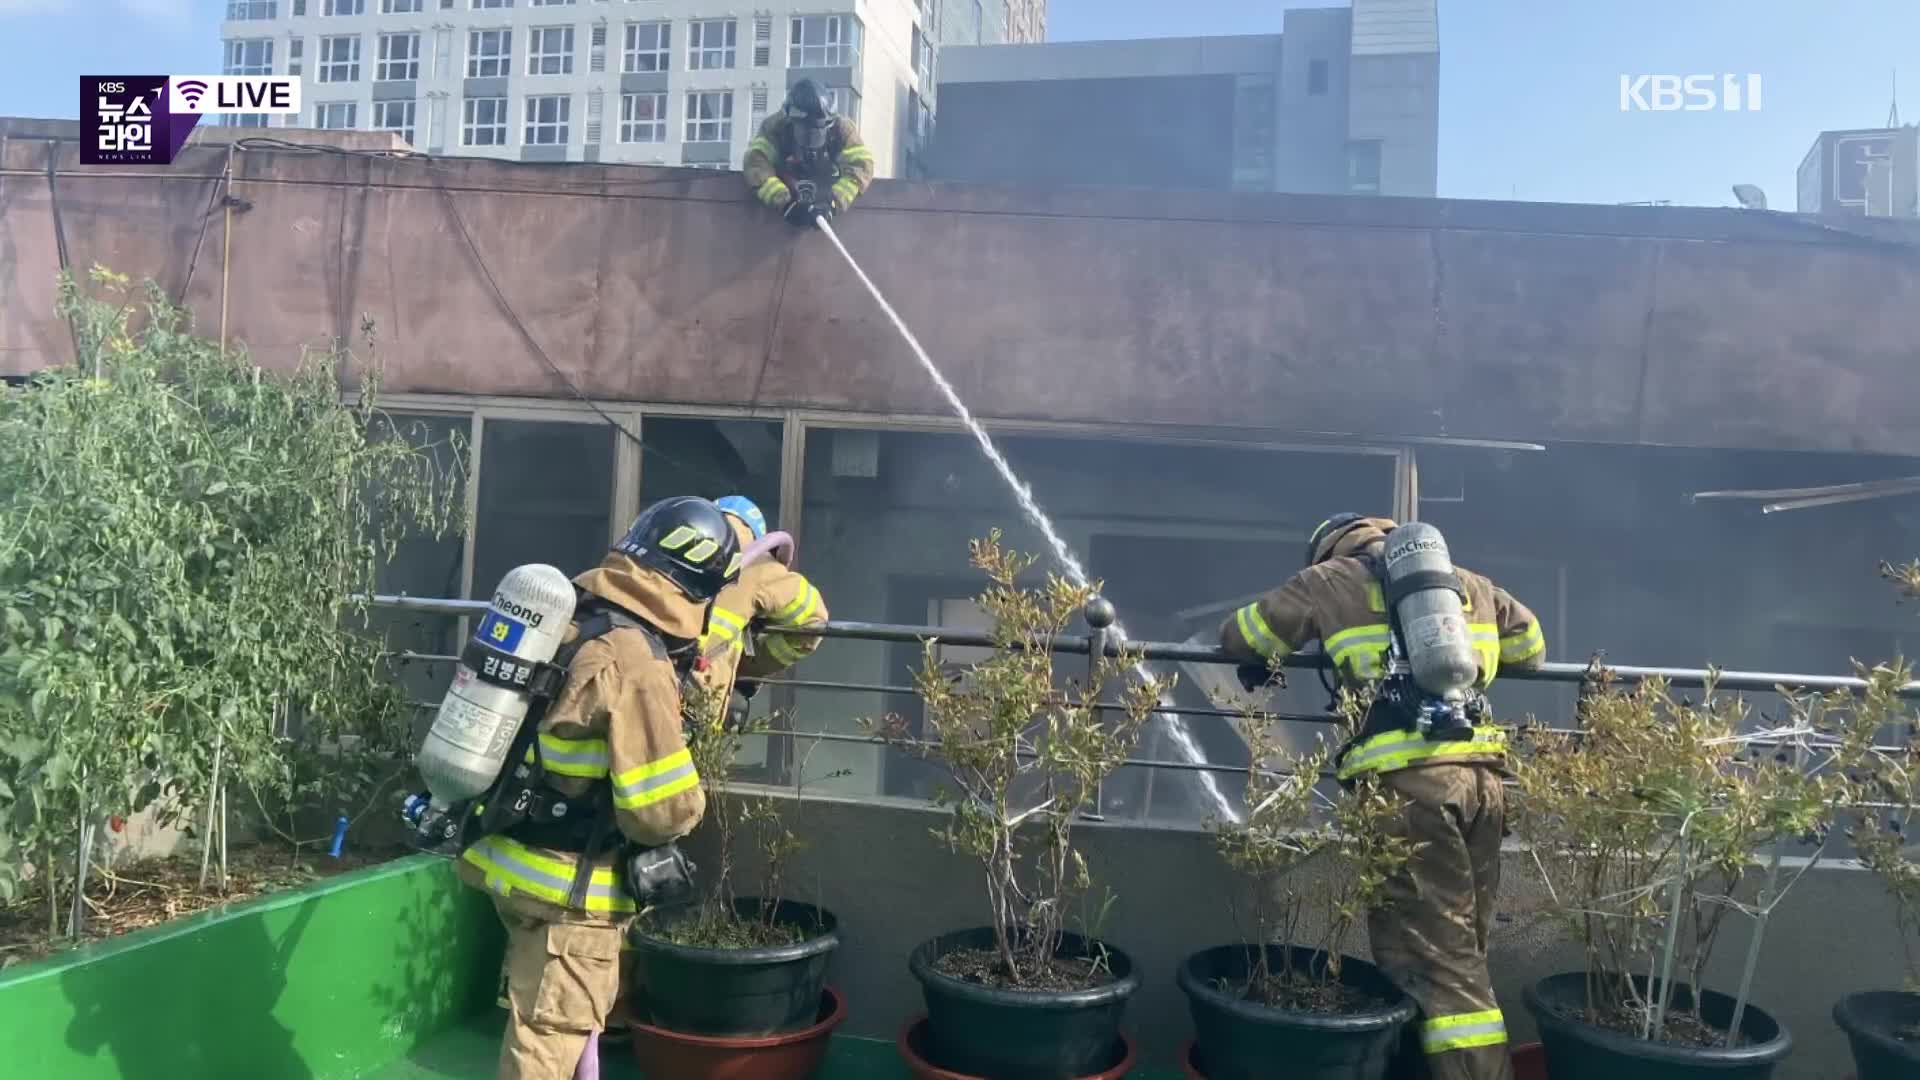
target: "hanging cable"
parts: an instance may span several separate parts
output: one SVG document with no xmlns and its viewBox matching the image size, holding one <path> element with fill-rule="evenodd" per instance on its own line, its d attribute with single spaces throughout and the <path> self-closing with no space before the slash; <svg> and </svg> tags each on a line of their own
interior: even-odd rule
<svg viewBox="0 0 1920 1080">
<path fill-rule="evenodd" d="M 435 187 L 442 197 L 448 214 L 499 310 L 546 369 L 581 402 L 644 452 L 652 454 L 667 463 L 717 482 L 719 490 L 729 490 L 735 485 L 732 479 L 704 466 L 697 466 L 668 454 L 649 444 L 606 411 L 601 405 L 586 394 L 570 376 L 554 362 L 513 308 L 496 281 L 466 226 L 448 189 L 436 182 Z"/>
<path fill-rule="evenodd" d="M 54 229 L 58 263 L 63 276 L 70 275 L 71 267 L 57 183 L 57 165 L 59 142 L 50 138 L 47 142 L 47 162 L 46 175 L 51 216 Z M 73 316 L 70 312 L 66 320 L 70 334 L 76 365 L 82 360 L 80 336 Z M 96 359 L 96 377 L 98 363 Z"/>
</svg>

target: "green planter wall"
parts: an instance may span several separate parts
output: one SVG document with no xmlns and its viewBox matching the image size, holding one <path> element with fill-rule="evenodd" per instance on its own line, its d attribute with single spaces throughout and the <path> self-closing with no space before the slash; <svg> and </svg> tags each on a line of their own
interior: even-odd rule
<svg viewBox="0 0 1920 1080">
<path fill-rule="evenodd" d="M 458 884 L 449 861 L 416 855 L 289 892 L 195 915 L 0 974 L 0 1075 L 71 1080 L 343 1080 L 369 1074 L 460 1019 L 488 1006 L 496 992 L 502 932 L 487 898 Z"/>
</svg>

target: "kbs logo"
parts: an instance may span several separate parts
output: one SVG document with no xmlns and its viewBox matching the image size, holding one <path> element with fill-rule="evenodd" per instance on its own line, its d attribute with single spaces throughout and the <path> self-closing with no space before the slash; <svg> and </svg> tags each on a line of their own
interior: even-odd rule
<svg viewBox="0 0 1920 1080">
<path fill-rule="evenodd" d="M 112 76 L 80 78 L 81 156 L 82 164 L 170 164 L 179 152 L 202 114 L 299 114 L 301 79 L 293 76 Z"/>
<path fill-rule="evenodd" d="M 1762 80 L 1759 74 L 1628 75 L 1619 75 L 1620 111 L 1760 111 L 1762 104 Z"/>
</svg>

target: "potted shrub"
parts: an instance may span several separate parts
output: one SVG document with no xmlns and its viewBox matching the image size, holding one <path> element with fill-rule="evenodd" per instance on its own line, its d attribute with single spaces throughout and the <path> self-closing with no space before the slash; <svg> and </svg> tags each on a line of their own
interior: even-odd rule
<svg viewBox="0 0 1920 1080">
<path fill-rule="evenodd" d="M 941 935 L 915 948 L 908 967 L 923 987 L 928 1016 L 902 1033 L 901 1050 L 917 1076 L 987 1076 L 997 1080 L 1057 1080 L 1092 1075 L 1121 1075 L 1132 1054 L 1120 1031 L 1121 1014 L 1139 983 L 1129 956 L 1099 939 L 1097 925 L 1068 929 L 1069 916 L 1089 893 L 1090 873 L 1072 838 L 1076 819 L 1095 799 L 1101 780 L 1125 761 L 1164 684 L 1143 678 L 1130 682 L 1117 704 L 1092 709 L 1103 688 L 1137 665 L 1132 655 L 1100 657 L 1090 665 L 1087 685 L 1057 690 L 1049 647 L 1096 595 L 1097 586 L 1078 586 L 1050 574 L 1043 588 L 1026 589 L 1015 583 L 1035 559 L 1001 548 L 998 530 L 970 545 L 972 564 L 990 579 L 977 601 L 993 622 L 994 653 L 955 678 L 938 663 L 932 641 L 917 679 L 930 740 L 909 739 L 897 719 L 888 722 L 882 736 L 942 768 L 950 782 L 935 798 L 951 817 L 938 835 L 952 851 L 978 859 L 988 904 L 988 924 Z"/>
<path fill-rule="evenodd" d="M 1413 855 L 1414 843 L 1386 828 L 1399 813 L 1398 799 L 1366 778 L 1331 801 L 1320 785 L 1331 754 L 1324 741 L 1306 754 L 1281 753 L 1274 742 L 1272 717 L 1245 708 L 1239 725 L 1251 755 L 1246 775 L 1244 820 L 1213 826 L 1220 855 L 1252 886 L 1252 941 L 1205 949 L 1187 958 L 1176 979 L 1188 999 L 1196 1035 L 1188 1063 L 1193 1074 L 1211 1080 L 1260 1080 L 1272 1076 L 1275 1062 L 1287 1062 L 1287 1076 L 1301 1080 L 1381 1080 L 1388 1075 L 1405 1025 L 1415 1014 L 1416 1005 L 1372 965 L 1345 955 L 1345 943 L 1371 907 L 1382 902 L 1385 882 Z M 1343 710 L 1351 716 L 1359 703 L 1343 694 Z"/>
<path fill-rule="evenodd" d="M 1805 869 L 1781 881 L 1779 844 L 1812 837 L 1820 842 L 1806 868 L 1819 863 L 1833 809 L 1847 794 L 1847 782 L 1833 771 L 1803 767 L 1816 742 L 1808 724 L 1793 723 L 1763 737 L 1741 735 L 1744 707 L 1707 689 L 1700 704 L 1676 699 L 1663 681 L 1649 680 L 1628 691 L 1615 690 L 1607 673 L 1597 669 L 1580 706 L 1585 729 L 1577 735 L 1534 732 L 1513 765 L 1520 791 L 1516 824 L 1550 892 L 1552 907 L 1585 948 L 1585 970 L 1548 977 L 1527 988 L 1524 1002 L 1539 1024 L 1549 1074 L 1558 1080 L 1642 1077 L 1766 1078 L 1792 1048 L 1785 1026 L 1747 1000 L 1768 914 Z M 1730 995 L 1701 987 L 1702 976 L 1728 912 L 1737 908 L 1756 914 L 1744 977 Z M 1772 844 L 1776 852 L 1764 874 L 1751 874 L 1754 854 Z"/>
<path fill-rule="evenodd" d="M 1920 1076 L 1920 860 L 1907 845 L 1913 805 L 1920 804 L 1920 731 L 1897 697 L 1897 689 L 1910 680 L 1912 671 L 1903 664 L 1864 671 L 1870 688 L 1858 707 L 1853 775 L 1861 787 L 1861 801 L 1879 805 L 1859 808 L 1850 835 L 1859 859 L 1884 882 L 1895 909 L 1896 926 L 1907 968 L 1906 991 L 1877 990 L 1852 994 L 1835 1004 L 1834 1021 L 1847 1033 L 1859 1080 L 1892 1080 Z M 1894 724 L 1901 736 L 1896 745 L 1877 749 L 1874 744 Z"/>
<path fill-rule="evenodd" d="M 785 897 L 785 873 L 791 858 L 805 846 L 772 798 L 747 796 L 733 789 L 726 778 L 746 736 L 765 732 L 764 720 L 731 730 L 719 722 L 718 695 L 709 689 L 688 692 L 689 748 L 707 798 L 705 822 L 714 832 L 718 864 L 697 903 L 669 911 L 642 912 L 629 937 L 633 977 L 628 1012 L 633 1024 L 635 1055 L 652 1075 L 686 1078 L 750 1075 L 776 1080 L 809 1076 L 825 1055 L 828 1037 L 846 1013 L 843 1000 L 826 983 L 829 961 L 839 942 L 836 918 L 826 909 Z M 757 896 L 737 896 L 734 885 L 734 845 L 743 838 L 752 836 L 764 871 Z"/>
</svg>

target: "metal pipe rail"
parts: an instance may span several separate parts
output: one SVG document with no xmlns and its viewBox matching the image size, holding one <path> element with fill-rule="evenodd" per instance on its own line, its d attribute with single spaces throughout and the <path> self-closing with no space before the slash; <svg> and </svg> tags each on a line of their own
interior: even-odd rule
<svg viewBox="0 0 1920 1080">
<path fill-rule="evenodd" d="M 1721 670 L 1694 668 L 1608 665 L 1606 670 L 1618 679 L 1634 681 L 1661 677 L 1676 687 L 1703 688 L 1710 680 L 1719 690 L 1773 692 L 1782 687 L 1801 691 L 1862 693 L 1867 687 L 1866 680 L 1851 676 Z M 787 631 L 769 627 L 767 631 L 880 642 L 916 643 L 932 639 L 961 647 L 994 647 L 993 636 L 983 632 L 928 626 L 841 620 L 832 620 L 824 627 L 802 631 Z M 1125 648 L 1148 661 L 1233 664 L 1217 646 L 1148 641 L 1127 643 Z M 371 598 L 374 606 L 436 614 L 476 615 L 488 609 L 487 601 L 377 595 Z M 1504 669 L 1499 675 L 1502 680 L 1581 684 L 1587 680 L 1588 664 L 1547 663 L 1534 670 Z M 1096 637 L 1103 641 L 1105 656 L 1119 656 L 1119 644 L 1104 634 L 1059 635 L 1050 642 L 1052 652 L 1085 656 L 1094 651 Z M 1329 665 L 1324 653 L 1297 653 L 1286 658 L 1283 666 L 1296 669 L 1326 669 Z M 1898 692 L 1904 698 L 1920 700 L 1920 680 L 1907 682 Z M 1106 622 L 1094 628 L 1104 632 Z"/>
</svg>

